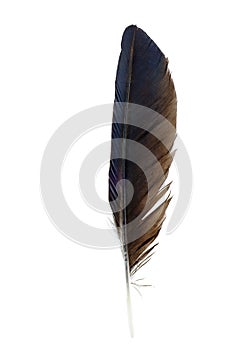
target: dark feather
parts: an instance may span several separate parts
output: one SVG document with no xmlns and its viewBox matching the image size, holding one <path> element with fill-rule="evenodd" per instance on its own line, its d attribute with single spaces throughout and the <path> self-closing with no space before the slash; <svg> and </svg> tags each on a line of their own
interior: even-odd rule
<svg viewBox="0 0 234 350">
<path fill-rule="evenodd" d="M 170 201 L 169 194 L 155 210 L 151 210 L 168 192 L 170 184 L 162 188 L 168 174 L 173 157 L 171 151 L 176 135 L 175 131 L 176 125 L 176 95 L 173 82 L 168 67 L 168 61 L 154 42 L 149 38 L 145 32 L 135 26 L 130 26 L 125 30 L 122 40 L 122 49 L 119 60 L 116 79 L 115 100 L 112 129 L 112 145 L 109 175 L 109 199 L 118 233 L 123 246 L 123 251 L 127 260 L 127 268 L 131 275 L 147 262 L 155 246 L 155 241 L 161 229 L 165 217 L 165 213 Z M 156 112 L 147 130 L 143 127 L 147 120 L 144 110 L 140 108 L 132 109 L 129 104 L 134 104 L 146 107 Z M 127 140 L 135 141 L 149 150 L 154 157 L 143 157 Z M 133 197 L 126 184 L 119 182 L 122 178 L 130 181 L 134 189 Z M 134 163 L 132 158 L 136 152 L 142 167 Z M 160 116 L 161 115 L 174 127 L 170 129 Z M 145 175 L 148 168 L 150 176 Z"/>
</svg>

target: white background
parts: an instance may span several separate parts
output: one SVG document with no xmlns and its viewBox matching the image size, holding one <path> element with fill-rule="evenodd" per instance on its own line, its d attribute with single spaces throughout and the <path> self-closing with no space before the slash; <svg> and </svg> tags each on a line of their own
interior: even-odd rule
<svg viewBox="0 0 234 350">
<path fill-rule="evenodd" d="M 1 164 L 0 309 L 0 348 L 4 350 L 15 349 L 55 350 L 142 348 L 165 350 L 221 349 L 232 350 L 234 346 L 234 277 L 233 186 L 233 60 L 233 14 L 231 1 L 92 1 L 10 1 L 1 1 L 0 16 L 0 61 Z M 82 110 L 99 104 L 112 102 L 114 94 L 114 82 L 122 32 L 128 24 L 137 24 L 151 36 L 169 58 L 178 97 L 178 131 L 188 149 L 193 166 L 194 184 L 192 201 L 187 216 L 176 232 L 168 236 L 162 231 L 161 242 L 156 255 L 142 275 L 150 277 L 156 288 L 142 290 L 143 299 L 133 290 L 135 339 L 129 337 L 126 313 L 123 262 L 119 250 L 103 251 L 85 248 L 70 241 L 57 232 L 44 211 L 40 196 L 39 181 L 40 162 L 45 147 L 53 132 L 68 118 Z"/>
</svg>

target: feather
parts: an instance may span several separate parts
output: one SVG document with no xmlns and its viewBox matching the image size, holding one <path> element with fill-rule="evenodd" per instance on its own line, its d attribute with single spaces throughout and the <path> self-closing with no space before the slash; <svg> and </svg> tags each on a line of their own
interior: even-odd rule
<svg viewBox="0 0 234 350">
<path fill-rule="evenodd" d="M 128 296 L 129 297 L 129 286 L 131 277 L 148 261 L 156 245 L 155 241 L 161 229 L 165 217 L 165 213 L 171 199 L 170 195 L 163 199 L 169 190 L 170 184 L 162 187 L 167 177 L 174 153 L 171 152 L 176 135 L 176 109 L 177 103 L 174 85 L 168 67 L 168 61 L 158 47 L 145 32 L 136 26 L 132 25 L 126 28 L 123 35 L 115 85 L 115 101 L 113 114 L 112 127 L 111 156 L 109 174 L 109 200 L 124 256 Z"/>
</svg>

